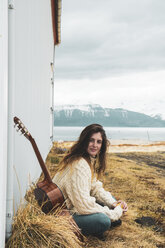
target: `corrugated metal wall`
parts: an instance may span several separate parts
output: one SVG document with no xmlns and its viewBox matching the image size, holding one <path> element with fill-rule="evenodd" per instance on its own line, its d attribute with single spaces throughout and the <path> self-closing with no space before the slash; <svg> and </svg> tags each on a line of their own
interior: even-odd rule
<svg viewBox="0 0 165 248">
<path fill-rule="evenodd" d="M 5 234 L 6 214 L 6 187 L 7 165 L 7 120 L 8 98 L 8 44 L 8 8 L 7 1 L 5 0 L 0 0 L 0 19 L 1 17 L 0 26 L 0 247 L 4 248 L 5 244 Z"/>
<path fill-rule="evenodd" d="M 51 146 L 51 142 L 50 137 L 52 133 L 51 113 L 50 108 L 52 104 L 51 89 L 52 85 L 51 82 L 52 72 L 50 63 L 53 61 L 53 49 L 54 51 L 50 0 L 44 0 L 20 0 L 22 1 L 16 0 L 15 3 L 15 76 L 14 99 L 14 114 L 21 119 L 32 135 L 37 143 L 43 158 L 45 159 Z M 41 170 L 30 143 L 24 136 L 20 136 L 15 131 L 14 138 L 14 200 L 16 205 L 18 205 L 20 200 L 20 196 L 23 197 L 27 186 L 29 178 L 34 181 L 39 175 Z M 21 185 L 21 189 L 19 188 L 19 184 Z"/>
</svg>

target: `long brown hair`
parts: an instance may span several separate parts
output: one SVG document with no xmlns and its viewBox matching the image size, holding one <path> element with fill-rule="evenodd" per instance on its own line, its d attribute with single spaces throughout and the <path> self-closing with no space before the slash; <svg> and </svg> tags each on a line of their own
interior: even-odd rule
<svg viewBox="0 0 165 248">
<path fill-rule="evenodd" d="M 105 170 L 106 166 L 106 154 L 107 146 L 109 143 L 106 136 L 105 132 L 102 126 L 98 124 L 92 124 L 84 128 L 80 135 L 78 140 L 71 148 L 68 154 L 65 156 L 60 164 L 61 164 L 59 171 L 61 171 L 67 166 L 82 157 L 91 165 L 90 160 L 90 156 L 87 151 L 88 146 L 91 136 L 95 133 L 96 133 L 100 132 L 102 137 L 102 144 L 99 155 L 99 162 L 98 160 L 99 166 L 97 170 L 98 175 Z"/>
</svg>

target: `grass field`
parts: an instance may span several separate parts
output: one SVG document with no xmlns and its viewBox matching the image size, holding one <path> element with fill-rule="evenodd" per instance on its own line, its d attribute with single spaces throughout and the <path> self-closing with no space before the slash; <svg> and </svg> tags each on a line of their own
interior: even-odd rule
<svg viewBox="0 0 165 248">
<path fill-rule="evenodd" d="M 133 248 L 157 248 L 155 247 L 161 248 L 165 247 L 165 152 L 125 152 L 123 153 L 112 153 L 108 154 L 108 160 L 107 169 L 103 176 L 102 180 L 106 189 L 112 193 L 117 199 L 122 199 L 126 201 L 129 207 L 128 212 L 122 218 L 122 224 L 121 226 L 106 232 L 106 241 L 101 241 L 93 237 L 89 237 L 84 240 L 84 243 L 77 243 L 76 239 L 71 235 L 66 238 L 71 239 L 71 243 L 60 244 L 55 235 L 52 242 L 44 242 L 40 244 L 40 247 L 88 247 L 92 248 L 97 247 L 124 248 L 128 247 Z M 59 162 L 63 156 L 63 152 L 53 147 L 48 156 L 46 162 L 52 177 L 54 174 Z M 33 196 L 31 196 L 32 192 L 29 190 L 27 200 L 32 199 L 30 202 L 36 204 Z M 19 246 L 12 246 L 15 247 L 38 247 L 38 246 Z M 60 229 L 63 230 L 62 222 L 61 224 Z M 55 216 L 50 216 L 50 221 Z M 12 247 L 11 242 L 7 247 Z M 37 218 L 41 218 L 38 213 Z M 46 235 L 50 236 L 48 231 Z M 19 242 L 21 242 L 21 238 L 19 238 Z M 17 216 L 14 220 L 17 221 Z"/>
<path fill-rule="evenodd" d="M 97 240 L 90 239 L 89 243 L 86 247 L 142 247 L 151 247 L 165 247 L 165 162 L 165 153 L 160 152 L 152 153 L 135 153 L 110 154 L 108 160 L 108 166 L 104 181 L 106 189 L 113 193 L 116 198 L 125 200 L 128 203 L 129 209 L 128 213 L 124 216 L 122 218 L 123 223 L 121 227 L 108 231 L 106 241 L 102 242 Z"/>
</svg>

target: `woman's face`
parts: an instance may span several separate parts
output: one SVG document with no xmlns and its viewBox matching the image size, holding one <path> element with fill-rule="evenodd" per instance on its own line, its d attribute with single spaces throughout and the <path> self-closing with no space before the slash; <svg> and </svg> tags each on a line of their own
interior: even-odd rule
<svg viewBox="0 0 165 248">
<path fill-rule="evenodd" d="M 102 137 L 100 132 L 96 132 L 98 133 L 94 133 L 90 138 L 88 146 L 87 151 L 90 156 L 95 157 L 100 151 L 102 144 Z"/>
</svg>

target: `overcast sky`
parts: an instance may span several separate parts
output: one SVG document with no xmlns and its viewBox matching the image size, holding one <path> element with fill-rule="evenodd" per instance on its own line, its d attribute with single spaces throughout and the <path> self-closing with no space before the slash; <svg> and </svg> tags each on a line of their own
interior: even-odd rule
<svg viewBox="0 0 165 248">
<path fill-rule="evenodd" d="M 152 108 L 165 106 L 165 6 L 165 0 L 106 0 L 102 1 L 94 0 L 62 0 L 62 6 L 61 29 L 61 44 L 56 48 L 55 77 L 55 105 L 64 104 L 79 104 L 96 103 L 106 107 L 123 107 L 131 110 L 140 111 L 143 109 L 147 111 Z"/>
</svg>

